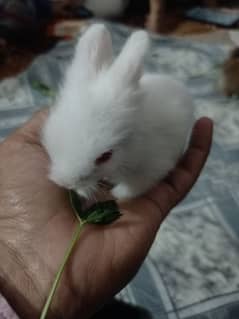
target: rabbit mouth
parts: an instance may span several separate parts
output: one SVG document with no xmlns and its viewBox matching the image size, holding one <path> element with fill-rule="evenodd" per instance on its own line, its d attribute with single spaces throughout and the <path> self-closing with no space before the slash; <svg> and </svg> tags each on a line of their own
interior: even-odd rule
<svg viewBox="0 0 239 319">
<path fill-rule="evenodd" d="M 110 194 L 112 194 L 110 192 L 114 185 L 109 182 L 109 181 L 105 179 L 100 179 L 95 186 L 84 188 L 79 187 L 74 189 L 76 192 L 83 201 L 82 204 L 84 209 L 88 208 L 92 205 L 99 201 L 111 200 L 112 198 Z"/>
<path fill-rule="evenodd" d="M 76 193 L 82 198 L 86 200 L 96 199 L 95 200 L 95 202 L 99 194 L 105 194 L 109 193 L 114 186 L 107 178 L 103 178 L 103 179 L 98 180 L 95 185 L 85 185 L 83 186 L 82 184 L 75 188 Z"/>
</svg>

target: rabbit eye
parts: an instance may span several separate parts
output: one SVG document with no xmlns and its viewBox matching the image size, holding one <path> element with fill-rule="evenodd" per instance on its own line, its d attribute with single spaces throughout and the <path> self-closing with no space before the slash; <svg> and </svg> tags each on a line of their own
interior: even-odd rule
<svg viewBox="0 0 239 319">
<path fill-rule="evenodd" d="M 111 149 L 110 151 L 106 152 L 101 155 L 95 160 L 95 164 L 98 166 L 104 163 L 105 163 L 111 159 L 113 152 Z"/>
</svg>

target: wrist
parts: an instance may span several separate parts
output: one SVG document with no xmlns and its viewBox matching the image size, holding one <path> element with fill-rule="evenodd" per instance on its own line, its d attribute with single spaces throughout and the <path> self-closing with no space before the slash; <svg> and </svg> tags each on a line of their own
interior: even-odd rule
<svg viewBox="0 0 239 319">
<path fill-rule="evenodd" d="M 0 267 L 0 292 L 18 316 L 22 319 L 40 318 L 41 311 L 46 300 L 53 276 L 49 271 L 47 266 L 38 264 L 40 259 L 35 255 L 35 262 L 38 258 L 36 270 L 31 272 L 27 266 L 23 256 L 19 256 L 13 248 L 0 241 L 0 258 L 1 262 Z M 74 298 L 70 293 L 68 287 L 62 285 L 57 293 L 52 307 L 46 319 L 50 319 L 73 318 L 75 313 L 74 302 Z M 39 277 L 37 275 L 39 269 Z M 34 267 L 33 262 L 32 265 Z"/>
<path fill-rule="evenodd" d="M 0 291 L 9 304 L 18 315 L 22 318 L 37 318 L 38 312 L 39 311 L 35 305 L 34 307 L 34 300 L 37 293 L 35 285 L 32 279 L 28 274 L 24 264 L 21 259 L 17 255 L 14 250 L 7 245 L 0 241 L 0 257 L 1 261 L 0 270 Z"/>
</svg>

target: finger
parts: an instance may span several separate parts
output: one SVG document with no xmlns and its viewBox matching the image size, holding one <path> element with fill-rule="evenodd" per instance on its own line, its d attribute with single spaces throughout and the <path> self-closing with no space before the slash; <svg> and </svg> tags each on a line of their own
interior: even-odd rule
<svg viewBox="0 0 239 319">
<path fill-rule="evenodd" d="M 169 175 L 166 179 L 162 181 L 159 185 L 146 195 L 146 198 L 152 201 L 160 210 L 163 218 L 165 218 L 170 210 L 178 204 L 187 194 L 189 192 L 196 181 L 207 159 L 211 147 L 213 131 L 213 124 L 211 120 L 207 118 L 202 118 L 196 122 L 193 130 L 190 143 L 188 149 L 174 170 Z"/>
<path fill-rule="evenodd" d="M 17 134 L 21 134 L 25 137 L 23 138 L 27 138 L 27 141 L 38 144 L 40 141 L 40 135 L 43 124 L 48 114 L 48 108 L 44 108 L 43 110 L 36 112 L 30 120 L 22 127 L 17 131 Z"/>
</svg>

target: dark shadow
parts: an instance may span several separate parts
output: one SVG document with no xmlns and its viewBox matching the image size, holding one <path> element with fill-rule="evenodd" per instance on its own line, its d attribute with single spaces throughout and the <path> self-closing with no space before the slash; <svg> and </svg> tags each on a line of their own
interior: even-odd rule
<svg viewBox="0 0 239 319">
<path fill-rule="evenodd" d="M 133 306 L 124 302 L 113 299 L 110 303 L 104 306 L 98 313 L 94 315 L 91 319 L 123 319 L 121 318 L 128 319 L 152 319 L 152 315 L 146 310 L 142 308 L 135 306 Z"/>
</svg>

